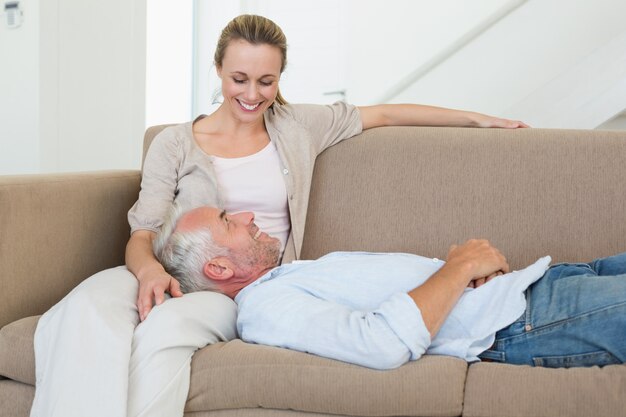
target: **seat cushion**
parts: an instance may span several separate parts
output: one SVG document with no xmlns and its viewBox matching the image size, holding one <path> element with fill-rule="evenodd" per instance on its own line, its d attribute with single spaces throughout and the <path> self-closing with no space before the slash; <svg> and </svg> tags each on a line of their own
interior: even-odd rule
<svg viewBox="0 0 626 417">
<path fill-rule="evenodd" d="M 23 384 L 12 380 L 0 380 L 0 415 L 3 417 L 28 417 L 30 413 L 30 409 L 34 398 L 35 387 L 27 384 Z"/>
<path fill-rule="evenodd" d="M 191 388 L 185 412 L 196 412 L 212 410 L 246 408 L 289 409 L 311 412 L 346 415 L 391 416 L 401 415 L 420 416 L 457 416 L 461 414 L 467 365 L 465 361 L 456 358 L 439 356 L 427 356 L 396 369 L 387 371 L 379 371 L 290 350 L 244 343 L 240 339 L 209 346 L 197 352 L 192 362 Z"/>
<path fill-rule="evenodd" d="M 554 416 L 585 417 L 589 416 L 622 417 L 626 414 L 626 365 L 615 365 L 600 367 L 558 369 L 489 363 L 478 363 L 470 366 L 468 370 L 464 415 L 469 417 L 530 416 Z"/>
<path fill-rule="evenodd" d="M 36 327 L 40 316 L 33 316 L 18 320 L 3 327 L 0 331 L 0 375 L 18 382 L 34 386 L 35 384 L 35 364 L 33 340 Z"/>
</svg>

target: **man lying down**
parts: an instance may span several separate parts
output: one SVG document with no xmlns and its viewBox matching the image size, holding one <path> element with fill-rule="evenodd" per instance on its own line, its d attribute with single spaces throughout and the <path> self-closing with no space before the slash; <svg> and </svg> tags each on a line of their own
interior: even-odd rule
<svg viewBox="0 0 626 417">
<path fill-rule="evenodd" d="M 394 253 L 335 252 L 313 261 L 299 261 L 278 267 L 280 241 L 259 230 L 251 212 L 230 214 L 213 207 L 201 207 L 185 213 L 175 212 L 154 240 L 154 252 L 168 272 L 179 280 L 183 292 L 216 291 L 233 298 L 238 306 L 237 330 L 244 341 L 293 349 L 377 369 L 391 369 L 427 354 L 451 355 L 468 361 L 489 360 L 508 363 L 560 367 L 604 365 L 624 362 L 626 358 L 626 253 L 583 264 L 560 264 L 549 267 L 550 257 L 543 257 L 521 271 L 510 271 L 506 258 L 486 240 L 471 240 L 450 249 L 446 262 L 410 254 Z"/>
</svg>

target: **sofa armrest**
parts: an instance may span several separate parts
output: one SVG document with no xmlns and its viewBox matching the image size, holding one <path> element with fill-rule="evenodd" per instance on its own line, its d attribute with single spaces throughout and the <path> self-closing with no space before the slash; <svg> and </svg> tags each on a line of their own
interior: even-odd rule
<svg viewBox="0 0 626 417">
<path fill-rule="evenodd" d="M 17 319 L 43 313 L 62 298 L 82 280 L 98 271 L 124 263 L 125 245 L 130 234 L 126 214 L 137 198 L 140 186 L 140 170 L 125 170 L 82 173 L 0 176 L 0 286 L 3 300 L 0 304 L 0 327 Z"/>
</svg>

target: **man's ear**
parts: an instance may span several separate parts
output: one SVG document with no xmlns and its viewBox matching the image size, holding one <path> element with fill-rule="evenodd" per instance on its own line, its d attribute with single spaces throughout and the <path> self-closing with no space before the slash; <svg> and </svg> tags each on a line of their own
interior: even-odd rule
<svg viewBox="0 0 626 417">
<path fill-rule="evenodd" d="M 226 259 L 222 257 L 212 259 L 205 264 L 203 270 L 204 274 L 209 278 L 216 281 L 222 281 L 227 280 L 233 276 L 234 272 L 229 263 Z"/>
</svg>

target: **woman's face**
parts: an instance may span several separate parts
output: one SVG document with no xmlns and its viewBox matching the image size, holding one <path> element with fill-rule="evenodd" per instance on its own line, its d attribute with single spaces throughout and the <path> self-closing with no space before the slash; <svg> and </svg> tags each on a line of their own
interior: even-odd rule
<svg viewBox="0 0 626 417">
<path fill-rule="evenodd" d="M 276 47 L 265 44 L 254 45 L 242 40 L 236 40 L 230 42 L 226 49 L 222 63 L 217 69 L 218 75 L 222 81 L 222 92 L 225 104 L 236 118 L 244 122 L 249 122 L 258 120 L 274 101 L 278 91 L 278 85 L 282 63 L 280 50 Z"/>
</svg>

